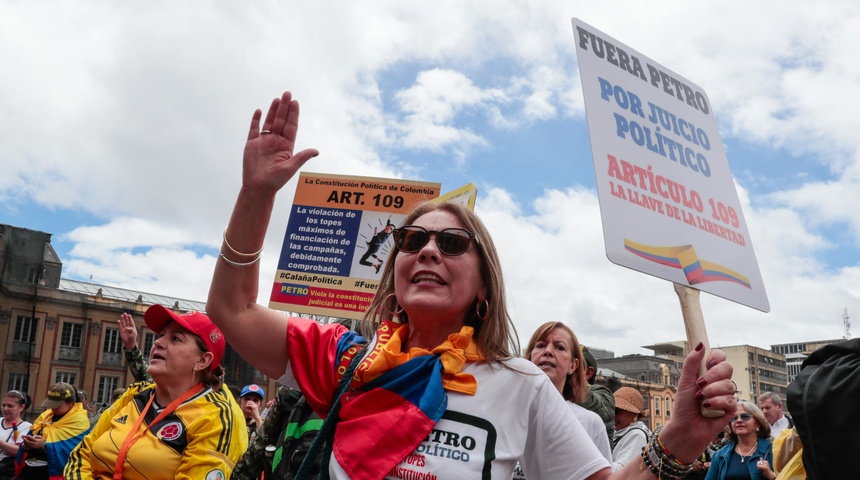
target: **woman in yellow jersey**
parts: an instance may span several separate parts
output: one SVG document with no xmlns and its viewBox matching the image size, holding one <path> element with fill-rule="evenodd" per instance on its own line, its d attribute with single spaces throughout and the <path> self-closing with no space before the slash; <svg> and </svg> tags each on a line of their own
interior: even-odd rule
<svg viewBox="0 0 860 480">
<path fill-rule="evenodd" d="M 235 463 L 248 447 L 242 412 L 229 391 L 219 380 L 223 370 L 220 366 L 225 347 L 225 341 L 220 331 L 205 314 L 197 312 L 179 315 L 160 305 L 154 305 L 147 310 L 144 317 L 148 327 L 160 335 L 151 348 L 148 372 L 154 383 L 143 382 L 134 384 L 103 414 L 95 427 L 72 453 L 65 470 L 65 479 L 103 479 L 114 478 L 137 479 L 171 478 L 182 479 L 228 479 Z"/>
</svg>

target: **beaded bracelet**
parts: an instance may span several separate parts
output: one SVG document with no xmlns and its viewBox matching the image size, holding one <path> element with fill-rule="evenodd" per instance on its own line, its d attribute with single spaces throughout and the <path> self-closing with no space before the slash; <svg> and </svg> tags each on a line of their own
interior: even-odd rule
<svg viewBox="0 0 860 480">
<path fill-rule="evenodd" d="M 246 267 L 252 265 L 260 260 L 262 256 L 258 256 L 252 260 L 248 262 L 236 262 L 226 257 L 223 252 L 219 252 L 220 258 L 230 265 L 237 267 Z"/>
<path fill-rule="evenodd" d="M 243 253 L 236 250 L 230 245 L 228 241 L 226 236 L 226 232 L 227 228 L 225 227 L 223 234 L 223 239 L 225 244 L 231 252 L 239 256 L 248 257 L 259 256 L 263 250 L 262 246 L 257 252 L 251 253 Z"/>
<path fill-rule="evenodd" d="M 670 480 L 675 480 L 684 478 L 692 469 L 694 462 L 690 464 L 684 464 L 678 461 L 662 444 L 658 435 L 662 427 L 654 431 L 647 445 L 643 447 L 641 455 L 645 466 L 659 479 L 666 478 Z"/>
<path fill-rule="evenodd" d="M 644 465 L 648 467 L 651 471 L 658 479 L 667 478 L 671 480 L 684 478 L 688 472 L 684 470 L 680 470 L 673 467 L 651 448 L 643 448 L 642 455 Z"/>
</svg>

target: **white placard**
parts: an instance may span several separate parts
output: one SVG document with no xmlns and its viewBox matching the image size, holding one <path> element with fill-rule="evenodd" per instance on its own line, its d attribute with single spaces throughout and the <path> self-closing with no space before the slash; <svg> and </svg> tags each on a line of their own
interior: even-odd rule
<svg viewBox="0 0 860 480">
<path fill-rule="evenodd" d="M 707 292 L 767 312 L 769 304 L 710 100 L 702 89 L 685 78 L 606 34 L 574 18 L 572 24 L 581 76 L 607 255 L 613 263 Z"/>
</svg>

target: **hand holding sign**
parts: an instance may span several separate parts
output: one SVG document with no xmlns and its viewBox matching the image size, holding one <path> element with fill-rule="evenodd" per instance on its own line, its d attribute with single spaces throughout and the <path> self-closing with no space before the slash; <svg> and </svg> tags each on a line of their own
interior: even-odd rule
<svg viewBox="0 0 860 480">
<path fill-rule="evenodd" d="M 679 298 L 683 315 L 688 345 L 693 346 L 701 343 L 705 351 L 705 355 L 697 368 L 698 377 L 704 375 L 707 370 L 706 362 L 710 355 L 710 350 L 709 343 L 699 300 L 700 291 L 675 283 L 674 288 Z M 720 417 L 726 414 L 724 410 L 707 408 L 702 406 L 701 411 L 704 416 L 711 418 Z"/>
</svg>

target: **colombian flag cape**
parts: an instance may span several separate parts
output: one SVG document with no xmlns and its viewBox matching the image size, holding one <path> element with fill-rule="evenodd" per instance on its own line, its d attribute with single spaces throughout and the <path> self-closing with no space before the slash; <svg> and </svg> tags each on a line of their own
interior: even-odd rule
<svg viewBox="0 0 860 480">
<path fill-rule="evenodd" d="M 409 326 L 383 322 L 369 348 L 369 353 L 357 368 L 347 392 L 342 396 L 342 406 L 334 437 L 333 454 L 339 465 L 355 480 L 367 480 L 383 478 L 425 439 L 447 408 L 447 390 L 473 395 L 477 387 L 474 377 L 459 371 L 468 362 L 482 359 L 472 338 L 472 327 L 463 327 L 460 333 L 450 335 L 446 342 L 432 350 L 412 349 L 408 353 L 401 352 Z M 360 350 L 365 339 L 339 326 L 330 328 L 302 319 L 290 318 L 287 340 L 293 376 L 310 405 L 322 418 L 328 413 L 337 384 L 352 357 Z M 319 375 L 330 366 L 335 375 Z"/>
<path fill-rule="evenodd" d="M 29 435 L 41 435 L 45 441 L 45 449 L 47 453 L 49 480 L 63 480 L 63 470 L 71 452 L 81 441 L 90 429 L 90 425 L 87 412 L 81 403 L 75 403 L 73 407 L 57 421 L 53 422 L 53 412 L 50 408 L 44 412 L 35 420 Z M 23 470 L 27 453 L 21 444 L 15 462 L 16 476 Z"/>
</svg>

